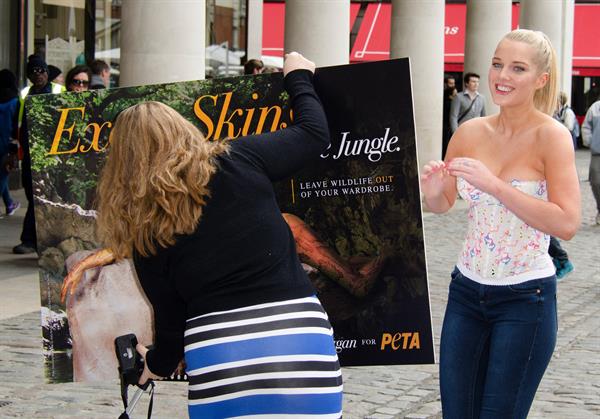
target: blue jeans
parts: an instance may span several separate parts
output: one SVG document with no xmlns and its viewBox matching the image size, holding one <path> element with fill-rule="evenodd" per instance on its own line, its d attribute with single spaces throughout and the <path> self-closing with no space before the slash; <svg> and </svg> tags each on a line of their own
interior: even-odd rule
<svg viewBox="0 0 600 419">
<path fill-rule="evenodd" d="M 0 168 L 0 195 L 8 212 L 8 208 L 13 202 L 9 192 L 8 184 L 9 178 L 9 173 L 2 168 Z"/>
<path fill-rule="evenodd" d="M 484 285 L 471 280 L 455 269 L 452 276 L 440 344 L 440 382 L 443 419 L 519 419 L 526 418 L 539 384 L 550 360 L 556 343 L 557 329 L 556 276 L 532 280 L 515 285 L 503 286 Z"/>
</svg>

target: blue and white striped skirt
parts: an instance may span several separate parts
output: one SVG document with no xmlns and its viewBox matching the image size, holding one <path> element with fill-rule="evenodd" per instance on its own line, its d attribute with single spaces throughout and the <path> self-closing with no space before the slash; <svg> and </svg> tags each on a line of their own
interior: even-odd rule
<svg viewBox="0 0 600 419">
<path fill-rule="evenodd" d="M 318 299 L 314 296 L 304 298 L 268 303 L 219 312 L 210 313 L 187 320 L 185 335 L 185 357 L 189 382 L 189 418 L 284 418 L 288 417 L 300 418 L 336 419 L 342 416 L 342 376 L 333 340 L 333 332 L 327 316 Z"/>
</svg>

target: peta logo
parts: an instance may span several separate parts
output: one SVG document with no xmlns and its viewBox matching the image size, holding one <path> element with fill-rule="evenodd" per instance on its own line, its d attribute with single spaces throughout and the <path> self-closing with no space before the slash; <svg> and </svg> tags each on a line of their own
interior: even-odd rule
<svg viewBox="0 0 600 419">
<path fill-rule="evenodd" d="M 381 343 L 380 350 L 391 349 L 395 351 L 400 349 L 405 350 L 420 349 L 420 343 L 419 332 L 398 332 L 394 334 L 388 333 L 383 333 Z"/>
</svg>

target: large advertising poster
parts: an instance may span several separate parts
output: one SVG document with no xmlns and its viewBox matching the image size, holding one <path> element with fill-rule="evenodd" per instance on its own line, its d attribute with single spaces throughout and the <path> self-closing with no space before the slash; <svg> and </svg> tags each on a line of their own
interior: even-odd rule
<svg viewBox="0 0 600 419">
<path fill-rule="evenodd" d="M 433 363 L 434 356 L 423 238 L 409 63 L 407 59 L 317 69 L 315 85 L 327 113 L 332 145 L 314 165 L 274 185 L 282 213 L 294 235 L 300 258 L 333 324 L 338 355 L 343 366 L 360 365 Z M 283 129 L 293 121 L 280 73 L 242 77 L 28 97 L 26 102 L 32 160 L 41 285 L 42 323 L 46 377 L 49 382 L 104 380 L 118 377 L 113 342 L 115 336 L 134 332 L 142 343 L 152 343 L 152 311 L 140 287 L 130 260 L 86 270 L 80 282 L 70 283 L 64 299 L 60 298 L 66 277 L 85 257 L 102 259 L 102 246 L 95 236 L 95 188 L 110 140 L 111 125 L 120 111 L 138 102 L 154 100 L 168 104 L 199 127 L 209 141 L 232 140 L 247 134 Z"/>
</svg>

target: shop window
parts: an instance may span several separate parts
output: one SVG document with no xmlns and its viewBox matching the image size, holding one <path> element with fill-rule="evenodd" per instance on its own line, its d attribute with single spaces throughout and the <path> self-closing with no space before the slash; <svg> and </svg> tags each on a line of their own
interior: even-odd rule
<svg viewBox="0 0 600 419">
<path fill-rule="evenodd" d="M 47 64 L 58 68 L 62 74 L 54 80 L 60 82 L 62 77 L 84 56 L 84 40 L 85 36 L 84 19 L 84 10 L 85 4 L 84 0 L 74 0 L 70 1 L 58 0 L 35 0 L 34 5 L 35 17 L 34 34 L 34 53 L 44 57 Z M 56 74 L 53 70 L 52 75 Z"/>
</svg>

